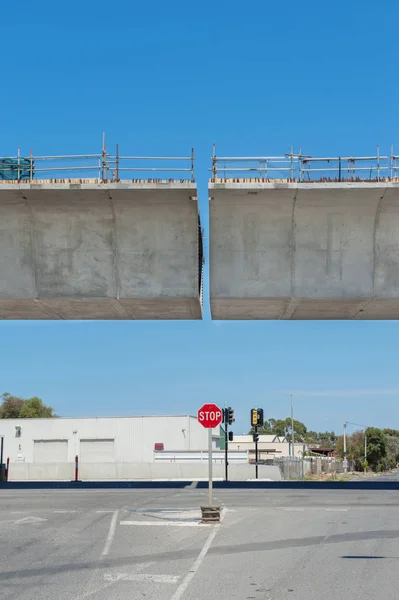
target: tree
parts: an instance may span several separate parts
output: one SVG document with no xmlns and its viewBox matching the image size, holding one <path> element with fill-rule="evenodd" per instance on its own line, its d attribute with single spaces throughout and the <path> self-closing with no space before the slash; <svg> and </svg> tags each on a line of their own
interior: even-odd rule
<svg viewBox="0 0 399 600">
<path fill-rule="evenodd" d="M 370 466 L 375 470 L 380 470 L 386 465 L 384 460 L 387 454 L 387 436 L 382 430 L 374 427 L 370 427 L 366 429 L 367 443 L 367 459 Z"/>
<path fill-rule="evenodd" d="M 346 447 L 347 451 L 347 458 L 353 462 L 356 470 L 365 470 L 363 465 L 365 457 L 364 431 L 356 431 L 347 437 Z M 335 455 L 341 458 L 344 458 L 344 451 L 343 436 L 340 436 L 337 441 L 335 451 Z"/>
<path fill-rule="evenodd" d="M 264 422 L 264 426 L 258 428 L 258 434 L 273 434 L 282 437 L 286 436 L 291 438 L 292 434 L 292 427 L 291 418 L 287 417 L 286 419 L 278 419 L 278 420 L 271 418 Z M 307 430 L 306 426 L 300 421 L 294 420 L 294 431 L 295 441 L 300 442 L 304 440 Z M 254 432 L 254 428 L 252 427 L 249 433 L 251 434 Z"/>
<path fill-rule="evenodd" d="M 386 436 L 387 444 L 387 453 L 386 457 L 387 461 L 387 468 L 393 468 L 397 466 L 399 462 L 399 431 L 392 429 L 384 429 L 383 432 Z"/>
<path fill-rule="evenodd" d="M 36 397 L 25 399 L 13 396 L 5 392 L 1 397 L 2 399 L 2 404 L 0 407 L 0 418 L 48 418 L 55 417 L 54 410 L 53 408 L 44 404 L 40 398 Z"/>
<path fill-rule="evenodd" d="M 0 407 L 0 418 L 17 418 L 20 416 L 20 412 L 24 403 L 24 399 L 13 396 L 6 392 L 1 395 L 2 403 Z"/>
<path fill-rule="evenodd" d="M 338 437 L 333 431 L 329 432 L 330 431 L 322 432 L 308 431 L 305 436 L 305 440 L 308 444 L 312 444 L 317 445 L 323 447 L 335 447 Z"/>
<path fill-rule="evenodd" d="M 45 405 L 40 398 L 36 397 L 31 398 L 26 400 L 22 406 L 20 414 L 20 418 L 50 418 L 54 416 L 53 408 Z"/>
<path fill-rule="evenodd" d="M 307 427 L 301 422 L 294 419 L 294 437 L 295 441 L 304 441 L 307 431 Z M 290 417 L 288 417 L 283 421 L 277 421 L 277 424 L 279 424 L 279 430 L 283 433 L 279 433 L 278 434 L 276 430 L 277 435 L 285 435 L 290 438 L 292 437 L 292 422 Z"/>
</svg>

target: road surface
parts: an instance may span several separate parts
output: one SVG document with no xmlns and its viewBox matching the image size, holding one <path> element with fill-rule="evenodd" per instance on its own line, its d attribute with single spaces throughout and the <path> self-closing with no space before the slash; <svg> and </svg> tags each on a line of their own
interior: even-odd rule
<svg viewBox="0 0 399 600">
<path fill-rule="evenodd" d="M 215 490 L 216 499 L 223 507 L 223 523 L 218 527 L 198 525 L 199 507 L 206 502 L 208 492 L 192 488 L 188 489 L 128 490 L 0 490 L 0 600 L 114 600 L 135 599 L 162 600 L 364 600 L 371 599 L 398 600 L 397 568 L 399 563 L 399 494 L 391 491 L 265 490 Z"/>
</svg>

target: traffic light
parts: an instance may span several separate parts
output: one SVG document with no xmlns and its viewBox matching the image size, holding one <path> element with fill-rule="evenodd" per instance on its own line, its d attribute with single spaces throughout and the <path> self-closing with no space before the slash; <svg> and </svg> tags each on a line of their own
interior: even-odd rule
<svg viewBox="0 0 399 600">
<path fill-rule="evenodd" d="M 231 425 L 235 420 L 234 415 L 234 411 L 230 406 L 227 410 L 228 418 L 228 424 Z"/>
<path fill-rule="evenodd" d="M 228 439 L 229 441 L 233 441 L 233 433 L 234 432 L 230 431 L 228 433 Z"/>
<path fill-rule="evenodd" d="M 253 440 L 254 442 L 258 442 L 259 438 L 259 434 L 256 432 L 254 433 L 253 434 Z"/>
<path fill-rule="evenodd" d="M 264 423 L 264 413 L 262 408 L 258 408 L 260 409 L 251 409 L 251 424 L 254 428 L 258 426 L 262 427 Z"/>
</svg>

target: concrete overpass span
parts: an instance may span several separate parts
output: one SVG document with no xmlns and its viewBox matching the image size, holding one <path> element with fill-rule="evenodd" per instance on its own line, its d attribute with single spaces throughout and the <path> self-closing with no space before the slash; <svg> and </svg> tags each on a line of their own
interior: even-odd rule
<svg viewBox="0 0 399 600">
<path fill-rule="evenodd" d="M 10 181 L 5 174 L 0 182 L 0 319 L 201 319 L 202 271 L 202 241 L 198 209 L 196 184 L 192 180 L 120 180 L 119 175 L 108 178 L 106 161 L 100 165 L 100 177 L 93 179 L 36 179 L 31 175 L 40 172 L 35 161 L 35 169 L 25 171 L 26 177 Z"/>
<path fill-rule="evenodd" d="M 232 177 L 222 177 L 214 171 L 209 187 L 210 217 L 210 299 L 212 319 L 399 319 L 399 182 L 396 171 L 396 157 L 366 157 L 355 164 L 353 159 L 327 159 L 323 164 L 313 159 L 290 155 L 278 159 L 262 159 L 261 174 L 259 161 L 255 173 L 253 167 L 236 168 Z M 370 162 L 377 159 L 379 165 L 370 168 Z M 236 171 L 246 171 L 243 177 L 236 177 Z M 360 162 L 359 172 L 353 172 Z M 367 169 L 368 181 L 362 169 Z M 307 171 L 315 177 L 305 177 Z M 224 162 L 236 159 L 219 159 Z"/>
</svg>

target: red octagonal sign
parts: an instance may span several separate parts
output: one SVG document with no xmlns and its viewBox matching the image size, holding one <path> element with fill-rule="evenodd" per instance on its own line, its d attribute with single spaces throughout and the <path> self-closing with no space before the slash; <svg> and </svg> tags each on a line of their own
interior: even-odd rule
<svg viewBox="0 0 399 600">
<path fill-rule="evenodd" d="M 214 428 L 221 423 L 223 414 L 221 409 L 215 404 L 204 404 L 198 411 L 198 420 L 201 425 L 206 428 Z"/>
</svg>

